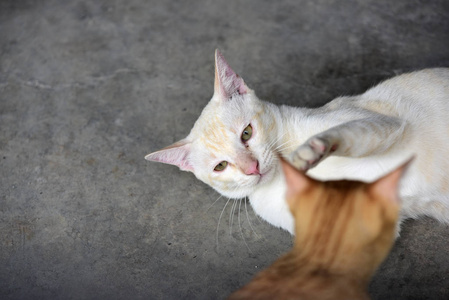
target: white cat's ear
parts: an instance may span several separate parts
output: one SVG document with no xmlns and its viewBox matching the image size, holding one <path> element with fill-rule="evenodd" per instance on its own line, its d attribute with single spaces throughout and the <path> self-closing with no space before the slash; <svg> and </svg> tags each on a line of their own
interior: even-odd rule
<svg viewBox="0 0 449 300">
<path fill-rule="evenodd" d="M 146 160 L 164 163 L 178 166 L 181 170 L 193 172 L 193 166 L 189 163 L 188 159 L 188 155 L 190 152 L 190 142 L 185 140 L 181 140 L 173 144 L 158 151 L 149 154 L 145 156 Z"/>
<path fill-rule="evenodd" d="M 242 78 L 234 72 L 226 61 L 221 53 L 217 49 L 215 52 L 215 75 L 214 94 L 219 96 L 219 99 L 229 99 L 232 95 L 237 94 L 246 94 L 248 91 L 248 89 Z"/>
<path fill-rule="evenodd" d="M 291 197 L 297 195 L 305 190 L 312 184 L 313 180 L 308 177 L 305 173 L 298 170 L 285 160 L 282 158 L 280 158 L 281 163 L 287 187 L 287 193 L 286 191 L 287 201 Z"/>
<path fill-rule="evenodd" d="M 399 204 L 400 200 L 398 190 L 399 192 L 399 184 L 401 179 L 413 161 L 414 159 L 414 155 L 404 163 L 394 170 L 371 184 L 370 187 L 371 191 L 372 191 L 378 195 L 383 196 L 379 199 L 388 199 L 394 202 Z"/>
</svg>

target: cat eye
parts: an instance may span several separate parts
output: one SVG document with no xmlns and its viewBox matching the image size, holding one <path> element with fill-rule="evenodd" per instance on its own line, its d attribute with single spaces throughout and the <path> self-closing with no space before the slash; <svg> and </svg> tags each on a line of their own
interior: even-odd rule
<svg viewBox="0 0 449 300">
<path fill-rule="evenodd" d="M 214 171 L 221 171 L 225 169 L 227 167 L 228 163 L 225 161 L 223 161 L 219 163 L 214 169 Z"/>
<path fill-rule="evenodd" d="M 243 130 L 241 137 L 241 140 L 244 142 L 248 141 L 251 137 L 252 135 L 252 127 L 253 126 L 249 125 Z"/>
</svg>

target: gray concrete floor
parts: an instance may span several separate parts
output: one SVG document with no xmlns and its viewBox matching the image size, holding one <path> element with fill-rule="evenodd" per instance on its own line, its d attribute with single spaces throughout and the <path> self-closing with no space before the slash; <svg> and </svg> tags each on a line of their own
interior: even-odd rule
<svg viewBox="0 0 449 300">
<path fill-rule="evenodd" d="M 386 78 L 402 72 L 428 67 L 449 66 L 449 1 L 295 1 L 210 1 L 101 0 L 93 1 L 10 1 L 0 2 L 0 299 L 222 299 L 291 247 L 291 236 L 262 222 L 244 202 L 228 203 L 215 192 L 188 173 L 180 172 L 175 167 L 144 161 L 144 155 L 186 136 L 213 91 L 213 52 L 218 47 L 233 67 L 262 98 L 280 104 L 319 106 L 339 95 L 358 93 Z M 370 291 L 374 299 L 449 299 L 449 228 L 427 218 L 406 222 L 402 236 L 372 282 Z"/>
</svg>

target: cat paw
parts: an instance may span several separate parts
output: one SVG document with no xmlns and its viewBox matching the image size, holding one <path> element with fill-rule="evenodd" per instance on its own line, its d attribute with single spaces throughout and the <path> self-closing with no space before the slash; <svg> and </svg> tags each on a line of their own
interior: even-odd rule
<svg viewBox="0 0 449 300">
<path fill-rule="evenodd" d="M 331 145 L 327 140 L 322 138 L 316 137 L 312 137 L 305 143 L 295 150 L 290 156 L 290 162 L 298 169 L 302 171 L 306 171 L 312 168 L 334 151 L 336 147 Z"/>
</svg>

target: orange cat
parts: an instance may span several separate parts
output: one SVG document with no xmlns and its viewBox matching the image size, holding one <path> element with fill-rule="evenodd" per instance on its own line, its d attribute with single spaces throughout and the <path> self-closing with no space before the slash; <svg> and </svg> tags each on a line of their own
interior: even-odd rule
<svg viewBox="0 0 449 300">
<path fill-rule="evenodd" d="M 284 173 L 288 187 L 286 198 L 295 219 L 295 227 L 296 235 L 293 249 L 275 262 L 272 266 L 258 274 L 250 283 L 231 295 L 230 299 L 369 299 L 366 288 L 374 272 L 387 255 L 394 241 L 396 224 L 399 211 L 398 184 L 406 164 L 371 184 L 354 181 L 334 181 L 322 182 L 311 179 L 295 169 L 283 160 L 282 162 Z"/>
</svg>

